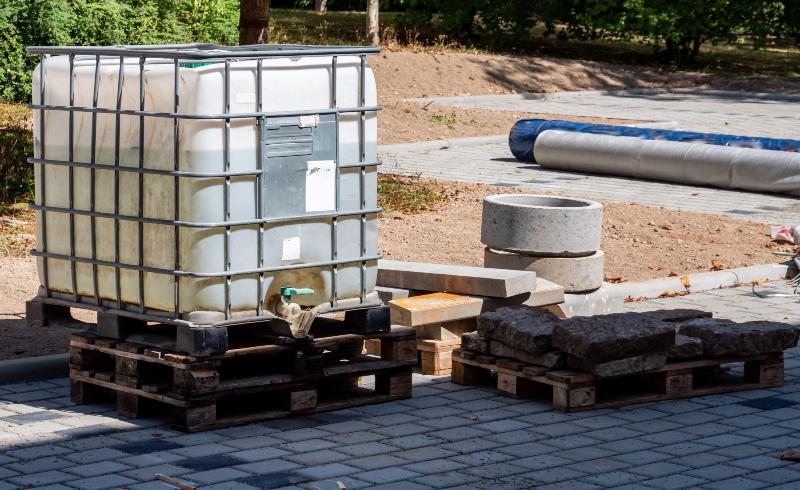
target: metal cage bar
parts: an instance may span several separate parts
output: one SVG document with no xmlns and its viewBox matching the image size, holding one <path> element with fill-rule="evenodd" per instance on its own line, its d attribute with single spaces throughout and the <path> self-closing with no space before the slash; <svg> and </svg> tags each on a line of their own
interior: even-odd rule
<svg viewBox="0 0 800 490">
<path fill-rule="evenodd" d="M 94 165 L 96 161 L 97 118 L 97 113 L 92 113 L 91 120 L 90 161 L 92 165 L 90 168 L 90 211 L 95 213 L 96 189 L 96 168 Z M 96 108 L 98 103 L 100 74 L 100 55 L 95 57 L 95 66 L 93 86 L 92 106 Z M 97 260 L 97 242 L 96 217 L 92 215 L 90 218 L 90 228 L 91 258 Z M 101 305 L 98 276 L 98 268 L 96 264 L 92 264 L 92 278 L 95 303 Z"/>
<path fill-rule="evenodd" d="M 144 111 L 132 109 L 90 108 L 78 106 L 58 105 L 29 104 L 28 107 L 32 109 L 44 109 L 56 111 L 68 111 L 110 114 L 119 114 L 129 116 L 137 116 L 158 117 L 170 119 L 213 120 L 246 119 L 252 119 L 262 117 L 289 117 L 307 115 L 320 115 L 357 113 L 365 110 L 369 112 L 381 110 L 381 105 L 366 107 L 354 107 L 340 108 L 335 110 L 331 109 L 295 111 L 257 112 L 229 114 L 222 113 L 216 114 L 182 114 L 175 112 Z"/>
<path fill-rule="evenodd" d="M 360 205 L 360 254 L 362 258 L 366 256 L 367 251 L 366 238 L 366 215 L 364 212 L 366 208 L 366 188 L 365 177 L 366 171 L 364 166 L 359 169 Z M 359 162 L 366 161 L 366 143 L 365 128 L 366 124 L 365 117 L 366 112 L 363 109 L 359 114 Z M 362 108 L 365 107 L 365 87 L 366 55 L 361 55 L 359 67 L 359 104 Z M 366 297 L 366 261 L 362 260 L 360 267 L 360 298 L 363 303 Z"/>
<path fill-rule="evenodd" d="M 115 117 L 114 162 L 115 166 L 114 175 L 114 263 L 120 264 L 120 239 L 119 200 L 120 189 L 119 182 L 121 123 L 121 113 L 117 112 Z M 117 85 L 116 106 L 117 110 L 121 111 L 122 98 L 124 83 L 124 57 L 120 55 L 119 60 L 118 82 Z M 122 308 L 121 277 L 120 268 L 118 265 L 114 267 L 115 275 L 115 286 L 117 307 Z"/>
<path fill-rule="evenodd" d="M 39 139 L 40 145 L 39 153 L 41 158 L 45 158 L 45 150 L 46 146 L 45 135 L 45 109 L 40 109 L 39 113 L 40 117 Z M 45 105 L 45 55 L 41 53 L 39 66 L 40 72 L 40 99 L 41 105 Z M 41 192 L 40 201 L 42 206 L 47 206 L 46 201 L 46 164 L 39 164 L 40 188 Z M 48 252 L 47 217 L 47 212 L 45 208 L 41 210 L 41 223 L 42 247 L 44 252 Z M 49 266 L 47 258 L 43 256 L 43 275 L 42 279 L 45 296 L 50 297 L 49 282 Z"/>
<path fill-rule="evenodd" d="M 146 58 L 143 56 L 139 58 L 139 109 L 143 111 L 145 107 L 145 80 L 144 69 Z M 139 136 L 138 165 L 139 169 L 144 169 L 145 121 L 145 116 L 139 116 Z M 137 224 L 138 252 L 138 262 L 140 266 L 144 266 L 144 223 L 140 221 Z M 144 217 L 144 172 L 138 172 L 138 217 Z M 140 270 L 138 274 L 139 296 L 140 311 L 144 313 L 145 307 L 144 271 Z"/>
<path fill-rule="evenodd" d="M 335 210 L 337 214 L 340 212 L 340 181 L 341 177 L 340 154 L 340 117 L 339 113 L 335 113 L 334 119 L 335 125 L 335 152 L 334 156 L 335 160 Z M 332 56 L 331 65 L 332 69 L 331 76 L 331 109 L 336 110 L 338 105 L 337 94 L 338 85 L 337 81 L 338 61 L 338 56 Z M 336 261 L 338 258 L 338 219 L 336 215 L 331 218 L 331 261 Z M 331 267 L 332 281 L 331 306 L 335 308 L 338 304 L 338 268 L 336 264 Z"/>
<path fill-rule="evenodd" d="M 224 172 L 229 172 L 231 164 L 230 159 L 230 118 L 225 118 L 224 123 L 223 148 L 223 162 Z M 230 60 L 226 59 L 224 67 L 223 100 L 224 106 L 224 114 L 230 115 Z M 231 223 L 231 205 L 230 201 L 231 181 L 231 176 L 226 176 L 224 182 L 223 190 L 224 210 L 223 215 L 226 223 Z M 231 238 L 231 225 L 226 225 L 224 233 L 223 243 L 224 247 L 224 269 L 227 273 L 231 268 L 230 244 Z M 225 304 L 224 309 L 226 320 L 230 318 L 231 312 L 231 292 L 232 280 L 231 276 L 226 275 L 224 279 L 224 300 Z"/>
<path fill-rule="evenodd" d="M 255 190 L 255 211 L 254 215 L 259 222 L 257 236 L 257 265 L 259 269 L 264 267 L 264 250 L 263 252 L 265 227 L 262 221 L 262 193 L 264 165 L 267 163 L 263 160 L 269 156 L 264 150 L 263 146 L 265 142 L 266 119 L 262 118 L 256 119 L 257 131 L 256 164 L 262 166 L 256 175 Z M 263 61 L 258 58 L 256 72 L 256 112 L 263 112 Z M 257 281 L 257 315 L 261 317 L 264 313 L 265 304 L 264 295 L 264 273 L 259 271 Z"/>
<path fill-rule="evenodd" d="M 174 255 L 174 270 L 180 270 L 180 225 L 178 224 L 180 219 L 180 178 L 177 174 L 180 170 L 180 154 L 179 139 L 180 131 L 179 118 L 173 119 L 173 167 L 175 174 L 173 177 L 173 208 L 174 221 L 173 225 L 174 245 L 173 251 Z M 174 94 L 173 111 L 178 114 L 180 99 L 180 89 L 179 60 L 175 59 L 174 64 L 173 87 Z M 176 317 L 180 315 L 180 277 L 175 275 L 173 280 L 174 294 L 174 313 Z"/>
<path fill-rule="evenodd" d="M 68 141 L 67 150 L 68 160 L 74 161 L 74 112 L 68 112 Z M 74 55 L 69 55 L 69 100 L 70 106 L 74 106 Z M 74 202 L 74 167 L 68 167 L 68 206 L 71 210 L 75 207 Z M 70 255 L 75 255 L 75 214 L 69 214 L 69 245 Z M 70 260 L 70 276 L 73 298 L 76 302 L 78 298 L 76 262 Z"/>
<path fill-rule="evenodd" d="M 41 212 L 42 248 L 31 253 L 44 263 L 43 287 L 50 298 L 48 259 L 69 261 L 72 286 L 72 301 L 56 298 L 61 303 L 121 312 L 143 318 L 179 318 L 181 278 L 219 278 L 225 281 L 225 319 L 231 319 L 231 289 L 234 276 L 258 275 L 257 317 L 264 315 L 264 274 L 289 270 L 330 268 L 332 275 L 331 307 L 336 307 L 339 300 L 339 266 L 357 264 L 360 268 L 360 303 L 366 302 L 366 263 L 381 258 L 380 254 L 367 255 L 366 217 L 381 212 L 381 207 L 367 208 L 366 170 L 381 164 L 379 160 L 366 161 L 366 113 L 381 110 L 381 105 L 366 106 L 366 55 L 379 52 L 378 48 L 290 46 L 225 47 L 198 44 L 192 45 L 97 48 L 93 47 L 32 47 L 27 50 L 40 56 L 40 98 L 29 108 L 40 111 L 40 154 L 27 160 L 39 168 L 41 200 L 30 207 Z M 269 218 L 264 216 L 263 197 L 267 155 L 264 148 L 270 118 L 306 116 L 304 115 L 332 115 L 335 121 L 335 206 L 333 211 Z M 298 56 L 331 56 L 331 103 L 327 109 L 292 111 L 264 111 L 263 59 Z M 331 219 L 331 260 L 265 267 L 265 228 L 270 224 Z M 224 63 L 223 112 L 219 114 L 181 114 L 180 109 L 180 69 L 187 60 Z M 223 170 L 219 172 L 180 171 L 180 120 L 220 120 L 223 124 Z M 182 178 L 223 178 L 224 217 L 222 222 L 193 222 L 180 220 L 180 182 Z M 182 270 L 180 247 L 181 228 L 224 228 L 224 270 L 203 273 Z M 148 168 L 144 149 L 146 121 L 148 117 L 173 119 L 173 170 Z M 151 63 L 172 63 L 174 97 L 172 112 L 146 111 L 145 66 Z M 231 112 L 231 60 L 255 59 L 257 92 L 254 112 Z M 252 119 L 256 127 L 258 167 L 254 170 L 231 171 L 231 122 Z M 174 267 L 170 269 L 145 265 L 145 224 L 172 226 L 174 238 Z M 173 220 L 147 217 L 144 203 L 145 175 L 159 175 L 173 178 Z M 45 97 L 45 61 L 49 55 L 69 55 L 69 105 L 48 104 Z M 233 270 L 231 256 L 232 227 L 258 225 L 257 267 Z M 67 160 L 49 159 L 45 153 L 45 119 L 47 111 L 67 111 L 69 143 Z M 174 312 L 154 312 L 145 307 L 145 273 L 173 276 L 174 294 Z M 338 107 L 338 61 L 342 55 L 358 55 L 358 103 L 356 107 Z M 233 176 L 253 179 L 255 186 L 255 218 L 233 220 L 231 201 Z M 91 107 L 75 106 L 74 60 L 85 55 L 93 57 L 95 67 Z M 46 201 L 46 169 L 48 165 L 67 167 L 69 191 L 67 207 L 50 206 Z M 47 217 L 49 213 L 69 214 L 69 253 L 52 253 L 47 246 Z M 358 114 L 358 162 L 342 162 L 340 151 L 340 122 L 343 114 Z M 339 258 L 339 219 L 351 216 L 360 220 L 360 252 L 358 257 Z M 118 61 L 116 99 L 114 108 L 98 107 L 102 61 L 106 56 Z M 122 115 L 138 118 L 138 166 L 123 166 L 121 152 Z M 91 113 L 91 144 L 89 162 L 75 162 L 74 112 Z M 114 115 L 114 163 L 97 162 L 98 114 Z M 349 168 L 358 169 L 360 204 L 358 209 L 341 211 L 341 171 Z M 138 195 L 136 215 L 120 213 L 120 177 L 123 172 L 136 175 Z M 138 58 L 138 109 L 122 108 L 127 58 Z M 114 171 L 113 212 L 97 211 L 97 170 Z M 122 221 L 135 222 L 139 253 L 133 264 L 121 261 L 121 225 Z M 114 260 L 98 258 L 97 218 L 113 220 Z M 74 168 L 89 168 L 89 210 L 75 208 Z M 91 259 L 76 253 L 75 216 L 90 217 Z M 92 266 L 93 305 L 86 303 L 78 293 L 76 267 L 80 262 Z M 138 277 L 138 305 L 125 303 L 121 286 L 121 270 L 137 271 Z M 113 300 L 101 298 L 98 274 L 99 266 L 114 270 L 115 292 Z"/>
</svg>

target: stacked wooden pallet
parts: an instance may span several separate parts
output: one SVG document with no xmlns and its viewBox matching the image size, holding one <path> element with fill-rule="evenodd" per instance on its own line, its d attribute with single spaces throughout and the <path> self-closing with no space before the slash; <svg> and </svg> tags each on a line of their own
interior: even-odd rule
<svg viewBox="0 0 800 490">
<path fill-rule="evenodd" d="M 90 333 L 74 334 L 70 343 L 71 396 L 75 403 L 115 402 L 118 413 L 124 416 L 169 415 L 175 428 L 192 432 L 274 418 L 332 410 L 411 397 L 411 367 L 416 361 L 416 334 L 414 329 L 395 327 L 388 333 L 367 335 L 349 334 L 331 335 L 304 342 L 285 344 L 260 344 L 230 349 L 222 354 L 200 357 L 159 349 L 145 344 L 99 337 Z M 365 339 L 380 341 L 380 355 L 362 355 L 362 349 Z"/>
<path fill-rule="evenodd" d="M 555 409 L 569 412 L 614 407 L 637 403 L 700 396 L 752 389 L 766 388 L 783 385 L 784 376 L 783 353 L 776 353 L 745 357 L 701 359 L 669 363 L 661 368 L 640 374 L 602 378 L 584 371 L 547 368 L 514 360 L 457 349 L 453 353 L 452 383 L 464 385 L 491 384 L 496 385 L 498 393 L 516 398 L 549 397 Z M 743 364 L 743 371 L 729 369 L 731 364 Z"/>
</svg>

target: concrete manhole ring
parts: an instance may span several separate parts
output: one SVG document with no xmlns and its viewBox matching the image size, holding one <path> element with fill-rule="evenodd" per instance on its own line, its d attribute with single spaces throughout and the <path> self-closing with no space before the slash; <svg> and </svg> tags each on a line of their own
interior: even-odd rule
<svg viewBox="0 0 800 490">
<path fill-rule="evenodd" d="M 484 199 L 481 235 L 481 241 L 490 248 L 541 256 L 571 257 L 591 255 L 600 248 L 603 207 L 599 202 L 582 199 L 530 194 L 502 194 L 489 196 Z"/>
</svg>

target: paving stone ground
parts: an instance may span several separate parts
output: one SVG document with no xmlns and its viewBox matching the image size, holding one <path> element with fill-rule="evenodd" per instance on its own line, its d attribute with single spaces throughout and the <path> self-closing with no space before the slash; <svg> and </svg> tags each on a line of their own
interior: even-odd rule
<svg viewBox="0 0 800 490">
<path fill-rule="evenodd" d="M 563 92 L 544 94 L 524 94 L 481 96 L 463 96 L 413 99 L 422 102 L 431 102 L 465 108 L 504 110 L 547 114 L 596 117 L 615 119 L 639 120 L 638 126 L 780 138 L 797 138 L 800 133 L 800 120 L 797 115 L 800 104 L 800 97 L 789 95 L 696 89 L 634 89 L 627 90 Z"/>
<path fill-rule="evenodd" d="M 499 396 L 489 387 L 467 387 L 451 384 L 446 378 L 415 375 L 413 399 L 188 435 L 172 431 L 161 419 L 117 419 L 111 406 L 71 404 L 67 379 L 0 385 L 0 488 L 97 489 L 105 488 L 166 489 L 165 485 L 154 480 L 157 472 L 213 489 L 255 489 L 278 488 L 339 489 L 338 482 L 349 488 L 414 489 L 440 488 L 515 489 L 667 489 L 688 488 L 721 489 L 800 489 L 800 464 L 776 459 L 775 454 L 788 448 L 800 448 L 800 348 L 786 352 L 786 383 L 783 387 L 569 414 L 554 411 L 546 400 L 520 400 Z M 696 307 L 714 311 L 717 316 L 741 320 L 758 318 L 800 323 L 800 297 L 757 299 L 747 287 L 698 293 L 683 297 L 626 304 L 631 311 L 678 307 Z M 778 292 L 790 292 L 786 283 L 775 283 L 769 287 Z"/>
<path fill-rule="evenodd" d="M 542 192 L 637 203 L 685 211 L 720 214 L 773 224 L 800 223 L 800 207 L 796 198 L 753 192 L 744 192 L 544 169 L 538 165 L 518 161 L 511 155 L 506 141 L 473 146 L 458 146 L 448 149 L 425 149 L 411 145 L 395 145 L 380 152 L 384 163 L 380 168 L 381 172 L 414 175 L 435 179 L 518 187 Z M 489 96 L 437 98 L 436 102 L 462 107 L 499 109 L 641 120 L 639 126 L 670 127 L 675 129 L 722 132 L 747 135 L 797 138 L 800 133 L 800 98 L 694 90 L 671 92 L 646 91 L 576 92 L 506 96 Z"/>
</svg>

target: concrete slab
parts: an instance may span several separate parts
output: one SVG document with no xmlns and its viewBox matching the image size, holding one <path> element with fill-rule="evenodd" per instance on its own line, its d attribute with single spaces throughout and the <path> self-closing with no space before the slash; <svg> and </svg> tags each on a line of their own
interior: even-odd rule
<svg viewBox="0 0 800 490">
<path fill-rule="evenodd" d="M 534 291 L 537 285 L 536 274 L 532 272 L 464 266 L 385 260 L 380 260 L 377 281 L 378 286 L 429 291 L 442 291 L 452 293 L 499 298 L 506 298 Z"/>
<path fill-rule="evenodd" d="M 434 293 L 389 301 L 392 324 L 414 327 L 426 325 L 432 325 L 475 317 L 481 313 L 483 303 L 481 299 L 447 293 Z"/>
</svg>

